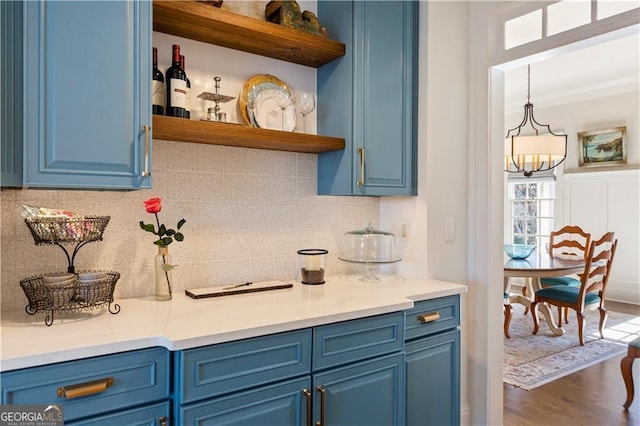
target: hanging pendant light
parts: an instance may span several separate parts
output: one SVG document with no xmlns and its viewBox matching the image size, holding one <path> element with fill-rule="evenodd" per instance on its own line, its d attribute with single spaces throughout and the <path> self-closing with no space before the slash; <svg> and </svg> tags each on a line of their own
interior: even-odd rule
<svg viewBox="0 0 640 426">
<path fill-rule="evenodd" d="M 530 65 L 527 67 L 527 102 L 524 106 L 524 118 L 518 126 L 508 131 L 505 141 L 505 171 L 512 173 L 522 173 L 527 177 L 531 177 L 534 173 L 553 169 L 565 160 L 567 147 L 567 135 L 562 135 L 552 132 L 549 125 L 540 124 L 534 119 L 533 106 L 530 102 Z M 532 132 L 524 129 L 527 125 L 534 131 Z"/>
</svg>

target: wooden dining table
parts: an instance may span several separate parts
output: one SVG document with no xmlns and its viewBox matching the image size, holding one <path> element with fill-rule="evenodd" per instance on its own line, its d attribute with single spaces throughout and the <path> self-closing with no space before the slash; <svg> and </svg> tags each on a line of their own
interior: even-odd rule
<svg viewBox="0 0 640 426">
<path fill-rule="evenodd" d="M 509 293 L 509 279 L 516 277 L 525 278 L 525 285 L 527 290 L 526 295 L 516 294 L 510 294 L 509 299 L 510 303 L 518 303 L 530 308 L 537 290 L 541 289 L 540 278 L 564 276 L 579 273 L 583 271 L 586 263 L 585 259 L 569 259 L 553 256 L 546 252 L 536 249 L 530 256 L 525 259 L 511 259 L 505 255 L 504 272 L 504 292 Z M 550 307 L 545 303 L 536 305 L 540 313 L 542 313 L 549 327 L 554 334 L 559 335 L 564 334 L 564 330 L 555 323 Z"/>
</svg>

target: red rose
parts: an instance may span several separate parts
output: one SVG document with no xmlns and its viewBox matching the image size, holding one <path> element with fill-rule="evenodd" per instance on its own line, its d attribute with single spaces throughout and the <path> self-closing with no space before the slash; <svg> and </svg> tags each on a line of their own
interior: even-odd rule
<svg viewBox="0 0 640 426">
<path fill-rule="evenodd" d="M 152 198 L 143 202 L 148 213 L 156 213 L 160 212 L 162 207 L 161 202 L 161 198 Z"/>
</svg>

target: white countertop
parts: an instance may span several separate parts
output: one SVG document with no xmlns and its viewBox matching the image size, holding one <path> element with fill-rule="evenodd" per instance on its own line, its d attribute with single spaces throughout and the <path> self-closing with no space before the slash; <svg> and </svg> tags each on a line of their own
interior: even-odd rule
<svg viewBox="0 0 640 426">
<path fill-rule="evenodd" d="M 122 310 L 114 315 L 103 309 L 77 314 L 55 315 L 53 326 L 44 325 L 44 312 L 32 316 L 25 313 L 24 309 L 2 313 L 0 324 L 0 371 L 5 371 L 161 345 L 172 351 L 292 330 L 413 308 L 414 302 L 467 292 L 465 285 L 432 280 L 407 280 L 400 282 L 378 284 L 372 283 L 359 283 L 336 276 L 327 278 L 326 284 L 311 286 L 292 281 L 293 288 L 212 298 L 194 299 L 178 293 L 170 302 L 156 302 L 153 297 L 115 300 Z"/>
</svg>

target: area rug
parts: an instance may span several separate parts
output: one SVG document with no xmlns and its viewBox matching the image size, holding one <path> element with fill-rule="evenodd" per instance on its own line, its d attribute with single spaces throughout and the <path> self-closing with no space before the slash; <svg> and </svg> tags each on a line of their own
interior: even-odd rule
<svg viewBox="0 0 640 426">
<path fill-rule="evenodd" d="M 640 316 L 636 316 L 609 311 L 604 333 L 605 339 L 600 339 L 598 330 L 599 314 L 597 310 L 586 312 L 585 345 L 580 347 L 577 332 L 576 313 L 570 310 L 569 324 L 563 325 L 564 335 L 556 336 L 550 330 L 542 316 L 537 336 L 532 334 L 533 322 L 530 313 L 524 315 L 523 305 L 514 304 L 512 320 L 510 326 L 510 339 L 504 338 L 503 359 L 503 382 L 529 390 L 534 388 L 626 352 L 628 343 L 640 335 Z M 554 316 L 557 310 L 553 308 Z"/>
</svg>

